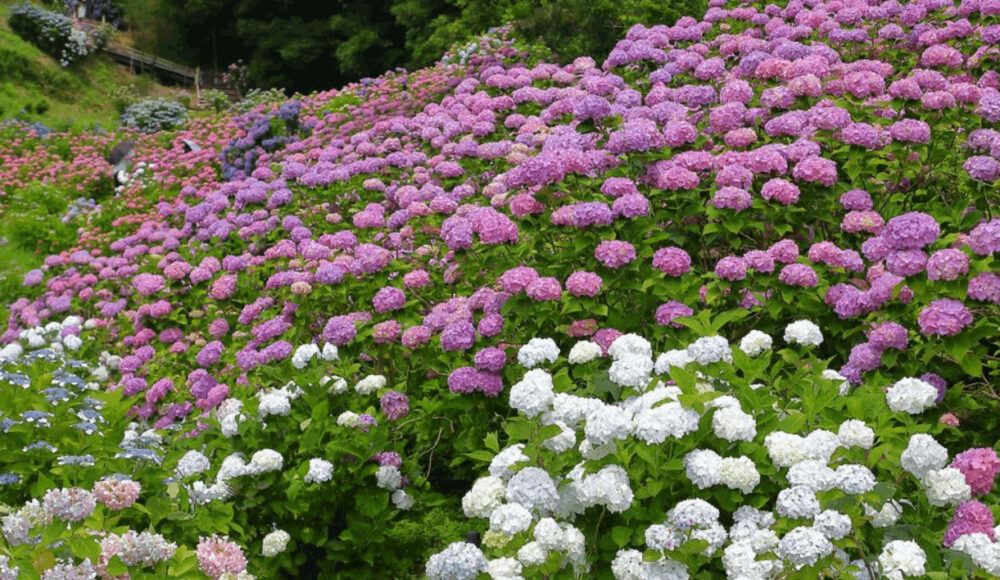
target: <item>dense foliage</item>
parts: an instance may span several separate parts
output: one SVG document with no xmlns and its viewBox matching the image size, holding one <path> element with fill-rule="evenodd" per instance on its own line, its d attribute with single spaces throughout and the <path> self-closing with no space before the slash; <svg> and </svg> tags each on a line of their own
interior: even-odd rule
<svg viewBox="0 0 1000 580">
<path fill-rule="evenodd" d="M 582 55 L 604 56 L 628 27 L 639 22 L 671 23 L 681 16 L 702 13 L 707 5 L 701 0 L 678 2 L 655 2 L 648 0 L 563 0 L 540 2 L 533 0 L 503 0 L 492 2 L 471 2 L 456 0 L 396 0 L 277 3 L 171 0 L 151 6 L 145 0 L 130 0 L 129 14 L 157 11 L 157 21 L 171 21 L 171 28 L 149 42 L 164 54 L 219 70 L 240 58 L 249 61 L 251 82 L 259 86 L 279 86 L 302 92 L 326 88 L 399 67 L 419 68 L 430 64 L 455 43 L 467 43 L 491 28 L 507 21 L 514 25 L 517 38 L 526 42 L 544 44 L 564 63 Z"/>
<path fill-rule="evenodd" d="M 600 64 L 585 56 L 561 66 L 519 49 L 501 28 L 415 73 L 397 71 L 344 87 L 148 135 L 136 135 L 136 166 L 114 196 L 86 215 L 75 244 L 24 275 L 3 334 L 3 449 L 1 574 L 51 578 L 96 567 L 100 576 L 229 575 L 472 578 L 888 577 L 985 578 L 1000 576 L 1000 544 L 996 536 L 997 414 L 1000 218 L 995 217 L 1000 166 L 1000 4 L 992 0 L 895 2 L 793 1 L 781 6 L 718 1 L 700 19 L 631 27 Z M 71 137 L 28 133 L 15 145 L 0 144 L 19 193 L 33 184 L 83 188 L 111 169 L 94 156 L 59 162 L 49 152 Z"/>
</svg>

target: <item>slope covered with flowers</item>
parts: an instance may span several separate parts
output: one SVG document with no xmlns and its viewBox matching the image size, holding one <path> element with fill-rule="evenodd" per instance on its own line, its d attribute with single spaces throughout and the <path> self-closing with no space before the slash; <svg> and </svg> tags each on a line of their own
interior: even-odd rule
<svg viewBox="0 0 1000 580">
<path fill-rule="evenodd" d="M 438 578 L 591 574 L 624 578 L 673 578 L 714 572 L 732 577 L 813 576 L 827 570 L 885 576 L 1000 574 L 993 527 L 997 372 L 1000 218 L 995 218 L 1000 161 L 1000 4 L 993 0 L 888 2 L 796 1 L 780 4 L 714 2 L 703 18 L 632 28 L 602 63 L 584 57 L 564 66 L 536 62 L 500 36 L 483 38 L 480 55 L 413 73 L 398 73 L 180 132 L 141 137 L 142 168 L 101 211 L 115 216 L 81 233 L 80 247 L 55 255 L 24 277 L 24 297 L 12 302 L 4 342 L 101 355 L 98 388 L 131 419 L 163 448 L 153 470 L 120 463 L 164 513 L 132 521 L 168 531 L 190 546 L 224 533 L 245 545 L 257 573 L 365 573 L 388 552 L 401 551 L 390 573 L 404 577 L 425 574 Z M 32 459 L 9 467 L 3 502 L 21 504 L 57 485 L 36 470 L 60 462 L 58 451 L 2 442 Z M 197 548 L 200 570 L 216 578 L 240 561 L 226 543 L 227 564 L 205 563 L 212 547 Z M 518 370 L 556 361 L 563 350 L 581 371 Z M 30 566 L 46 548 L 44 539 L 10 553 Z M 491 533 L 481 547 L 457 542 L 463 526 Z M 26 179 L 37 161 L 22 148 L 8 154 Z M 97 482 L 96 473 L 62 469 L 65 486 Z M 413 530 L 432 522 L 437 534 L 403 550 Z M 45 179 L 86 182 L 90 174 L 54 171 Z M 6 411 L 12 432 L 35 430 Z M 200 469 L 174 469 L 191 452 Z M 67 166 L 108 170 L 84 159 Z M 45 521 L 27 506 L 22 521 Z M 205 146 L 188 152 L 184 138 Z"/>
</svg>

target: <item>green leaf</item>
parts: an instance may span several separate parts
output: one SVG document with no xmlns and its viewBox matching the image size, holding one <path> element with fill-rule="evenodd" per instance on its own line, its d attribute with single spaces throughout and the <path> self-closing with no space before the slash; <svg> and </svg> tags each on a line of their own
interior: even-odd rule
<svg viewBox="0 0 1000 580">
<path fill-rule="evenodd" d="M 496 432 L 491 431 L 485 436 L 484 440 L 484 444 L 486 448 L 494 453 L 498 453 L 499 451 L 498 436 Z"/>
<path fill-rule="evenodd" d="M 621 548 L 629 544 L 632 534 L 632 529 L 624 526 L 615 526 L 611 531 L 611 535 L 612 539 L 617 546 Z"/>
</svg>

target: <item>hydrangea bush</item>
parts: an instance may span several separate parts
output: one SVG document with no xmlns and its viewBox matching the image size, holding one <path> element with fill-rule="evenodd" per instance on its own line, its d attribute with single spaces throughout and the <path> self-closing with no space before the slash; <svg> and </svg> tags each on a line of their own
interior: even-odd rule
<svg viewBox="0 0 1000 580">
<path fill-rule="evenodd" d="M 18 475 L 3 500 L 16 510 L 54 490 L 85 489 L 120 471 L 142 486 L 137 503 L 158 516 L 134 524 L 196 553 L 200 573 L 293 574 L 297 570 L 365 575 L 391 552 L 390 573 L 404 577 L 541 576 L 658 577 L 995 576 L 996 379 L 1000 233 L 995 194 L 1000 158 L 997 6 L 991 0 L 888 2 L 797 0 L 781 4 L 714 1 L 702 18 L 632 27 L 602 63 L 586 57 L 558 66 L 523 50 L 499 32 L 425 70 L 390 72 L 346 87 L 146 135 L 129 131 L 85 138 L 24 132 L 2 142 L 4 187 L 20 191 L 40 183 L 84 192 L 111 169 L 99 159 L 121 136 L 136 139 L 135 174 L 84 218 L 77 246 L 47 257 L 9 301 L 4 344 L 25 341 L 67 315 L 95 328 L 90 356 L 108 375 L 98 386 L 116 410 L 93 457 L 118 461 L 68 480 L 41 479 L 48 455 L 3 470 Z M 73 425 L 45 405 L 20 403 L 3 417 L 26 422 L 25 411 L 46 411 L 69 456 Z M 130 471 L 121 442 L 149 441 L 161 463 Z M 0 551 L 8 565 L 41 574 L 56 563 Z M 33 374 L 33 401 L 49 384 Z"/>
<path fill-rule="evenodd" d="M 90 33 L 86 30 L 76 27 L 73 20 L 64 14 L 47 10 L 28 4 L 13 4 L 7 10 L 7 21 L 13 31 L 23 38 L 37 45 L 40 49 L 54 58 L 65 68 L 73 63 L 100 49 L 107 41 L 106 31 L 97 29 Z"/>
<path fill-rule="evenodd" d="M 609 568 L 616 579 L 724 576 L 731 578 L 814 577 L 964 577 L 999 574 L 992 512 L 980 499 L 991 492 L 1000 461 L 990 447 L 950 452 L 934 438 L 949 426 L 923 423 L 911 417 L 934 405 L 938 389 L 917 378 L 902 378 L 885 392 L 867 383 L 855 387 L 814 354 L 823 334 L 808 320 L 789 324 L 783 340 L 755 331 L 733 346 L 716 334 L 654 356 L 651 342 L 633 333 L 616 338 L 604 359 L 594 342 L 578 342 L 564 358 L 557 351 L 539 367 L 530 355 L 518 359 L 527 370 L 510 391 L 510 406 L 519 414 L 505 423 L 510 445 L 498 452 L 461 501 L 465 514 L 484 529 L 482 547 L 456 543 L 428 559 L 429 578 L 476 578 L 483 571 L 495 578 L 565 574 L 588 578 Z"/>
<path fill-rule="evenodd" d="M 162 130 L 179 128 L 187 122 L 187 110 L 182 104 L 168 99 L 158 98 L 146 98 L 138 101 L 126 107 L 121 117 L 121 124 L 126 127 L 133 127 L 144 133 L 154 133 Z"/>
</svg>

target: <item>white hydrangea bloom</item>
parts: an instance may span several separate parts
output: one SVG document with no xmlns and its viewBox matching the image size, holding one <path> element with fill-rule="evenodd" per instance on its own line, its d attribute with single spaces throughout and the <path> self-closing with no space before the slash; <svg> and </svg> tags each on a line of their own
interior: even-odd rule
<svg viewBox="0 0 1000 580">
<path fill-rule="evenodd" d="M 569 427 L 575 427 L 586 418 L 586 416 L 596 409 L 602 408 L 604 404 L 600 399 L 587 397 L 582 397 L 575 395 L 563 393 L 559 393 L 554 395 L 552 406 L 551 417 L 554 421 L 561 421 Z"/>
<path fill-rule="evenodd" d="M 828 509 L 823 511 L 815 516 L 813 523 L 813 527 L 822 533 L 828 538 L 832 540 L 838 540 L 846 536 L 851 530 L 852 525 L 850 517 L 837 511 Z"/>
<path fill-rule="evenodd" d="M 338 347 L 330 343 L 325 343 L 321 352 L 320 356 L 323 360 L 328 362 L 336 360 L 339 358 Z"/>
<path fill-rule="evenodd" d="M 64 347 L 67 349 L 74 352 L 79 350 L 81 348 L 83 343 L 80 337 L 75 335 L 67 335 L 62 339 Z"/>
<path fill-rule="evenodd" d="M 454 542 L 447 547 L 442 552 L 435 554 L 428 560 L 425 572 L 429 580 L 474 580 L 483 572 L 487 570 L 488 562 L 480 549 L 473 544 L 465 542 Z"/>
<path fill-rule="evenodd" d="M 283 457 L 279 452 L 272 449 L 261 449 L 253 454 L 249 466 L 250 471 L 255 474 L 280 470 L 283 464 Z"/>
<path fill-rule="evenodd" d="M 793 487 L 784 489 L 779 492 L 776 504 L 776 511 L 781 517 L 796 518 L 807 518 L 811 519 L 821 512 L 821 507 L 814 491 L 806 487 L 794 486 Z"/>
<path fill-rule="evenodd" d="M 311 458 L 309 461 L 309 469 L 303 480 L 307 483 L 324 483 L 332 479 L 333 466 L 331 462 L 320 458 Z"/>
<path fill-rule="evenodd" d="M 564 547 L 564 543 L 566 535 L 558 523 L 549 516 L 538 521 L 533 531 L 533 537 L 543 548 L 550 551 L 555 550 L 563 551 Z"/>
<path fill-rule="evenodd" d="M 608 355 L 614 359 L 626 358 L 630 356 L 638 356 L 646 358 L 652 358 L 652 347 L 648 340 L 636 334 L 624 334 L 614 340 L 608 349 Z"/>
<path fill-rule="evenodd" d="M 613 441 L 626 439 L 629 434 L 632 418 L 627 412 L 616 406 L 606 405 L 601 408 L 593 410 L 586 418 L 584 433 L 588 441 L 595 446 L 604 445 Z"/>
<path fill-rule="evenodd" d="M 833 550 L 833 545 L 823 533 L 811 527 L 802 526 L 792 529 L 779 541 L 777 555 L 797 568 L 814 565 L 821 559 L 831 554 Z"/>
<path fill-rule="evenodd" d="M 520 442 L 503 450 L 492 459 L 488 470 L 491 476 L 497 477 L 504 481 L 509 480 L 513 473 L 509 468 L 517 463 L 531 461 L 523 452 L 525 445 Z"/>
<path fill-rule="evenodd" d="M 687 353 L 694 361 L 702 365 L 706 365 L 718 362 L 732 362 L 732 354 L 730 346 L 727 340 L 723 336 L 714 335 L 716 336 L 702 337 L 687 347 Z"/>
<path fill-rule="evenodd" d="M 804 438 L 800 436 L 780 431 L 774 431 L 766 436 L 764 442 L 771 460 L 778 467 L 789 467 L 799 462 L 810 458 L 805 446 Z"/>
<path fill-rule="evenodd" d="M 624 549 L 619 550 L 611 564 L 611 570 L 616 580 L 644 580 L 642 573 L 643 567 L 643 557 L 642 553 L 634 549 Z"/>
<path fill-rule="evenodd" d="M 312 359 L 320 354 L 320 348 L 315 344 L 310 343 L 301 345 L 297 348 L 292 357 L 291 362 L 294 368 L 298 369 L 302 369 L 306 367 Z"/>
<path fill-rule="evenodd" d="M 977 566 L 981 568 L 988 574 L 992 576 L 1000 576 L 1000 543 L 993 542 L 986 534 L 981 533 L 965 534 L 958 538 L 953 545 L 953 549 L 963 552 L 971 557 Z"/>
<path fill-rule="evenodd" d="M 506 492 L 506 487 L 501 477 L 489 476 L 478 479 L 467 493 L 463 496 L 462 505 L 466 517 L 473 518 L 489 518 L 492 514 L 503 502 Z"/>
<path fill-rule="evenodd" d="M 358 414 L 351 411 L 343 411 L 338 417 L 336 423 L 340 426 L 353 427 L 357 426 L 360 418 Z"/>
<path fill-rule="evenodd" d="M 872 525 L 877 528 L 881 528 L 894 525 L 900 516 L 903 508 L 902 504 L 894 500 L 890 500 L 884 504 L 882 508 L 876 511 L 873 507 L 867 504 L 863 505 L 866 517 L 871 518 Z"/>
<path fill-rule="evenodd" d="M 863 449 L 871 449 L 874 443 L 874 430 L 867 426 L 863 421 L 855 419 L 850 419 L 842 422 L 837 433 L 841 443 L 845 447 L 859 447 Z"/>
<path fill-rule="evenodd" d="M 633 419 L 633 430 L 636 437 L 649 444 L 661 444 L 669 437 L 680 438 L 687 434 L 697 430 L 700 416 L 696 411 L 683 407 L 680 403 L 670 402 L 651 409 L 638 412 Z"/>
<path fill-rule="evenodd" d="M 808 434 L 803 441 L 804 447 L 810 458 L 829 462 L 833 454 L 840 445 L 840 441 L 838 436 L 830 431 L 823 429 L 816 429 Z"/>
<path fill-rule="evenodd" d="M 577 439 L 575 430 L 571 429 L 564 423 L 560 421 L 551 422 L 562 430 L 559 434 L 548 439 L 543 442 L 543 446 L 557 453 L 562 453 L 575 447 L 577 443 Z"/>
<path fill-rule="evenodd" d="M 234 453 L 224 459 L 216 475 L 216 481 L 220 483 L 224 483 L 232 479 L 248 474 L 250 470 L 243 457 L 240 454 Z"/>
<path fill-rule="evenodd" d="M 409 510 L 415 503 L 412 496 L 408 495 L 404 489 L 397 489 L 391 493 L 391 501 L 396 508 L 404 511 Z"/>
<path fill-rule="evenodd" d="M 554 511 L 559 503 L 559 494 L 555 483 L 546 471 L 537 467 L 526 467 L 513 475 L 507 485 L 506 498 L 509 503 L 516 503 L 536 513 L 545 513 Z"/>
<path fill-rule="evenodd" d="M 282 390 L 270 390 L 259 394 L 258 414 L 260 421 L 271 415 L 286 416 L 290 413 L 291 406 L 288 394 Z"/>
<path fill-rule="evenodd" d="M 923 482 L 928 500 L 934 506 L 956 505 L 971 498 L 971 489 L 966 480 L 964 474 L 956 468 L 947 467 L 942 469 L 929 471 L 924 477 Z"/>
<path fill-rule="evenodd" d="M 721 512 L 715 506 L 702 499 L 695 498 L 683 500 L 669 510 L 667 516 L 668 522 L 683 530 L 687 530 L 695 528 L 705 528 L 717 523 Z"/>
<path fill-rule="evenodd" d="M 751 357 L 755 357 L 772 348 L 773 341 L 771 336 L 763 332 L 756 330 L 752 330 L 742 338 L 739 344 L 739 349 Z"/>
<path fill-rule="evenodd" d="M 342 394 L 348 390 L 348 384 L 346 380 L 337 375 L 324 375 L 318 382 L 321 387 L 330 384 L 327 391 L 335 395 Z"/>
<path fill-rule="evenodd" d="M 749 580 L 765 580 L 773 577 L 783 569 L 781 560 L 756 560 L 757 553 L 749 542 L 735 542 L 726 546 L 723 554 L 722 561 L 728 577 Z"/>
<path fill-rule="evenodd" d="M 581 500 L 588 505 L 600 505 L 605 507 L 613 513 L 619 513 L 626 510 L 631 506 L 634 496 L 629 483 L 628 473 L 620 465 L 606 465 L 597 472 L 587 476 L 579 484 L 578 491 Z"/>
<path fill-rule="evenodd" d="M 553 402 L 554 398 L 552 377 L 547 371 L 536 369 L 527 372 L 519 382 L 512 386 L 510 390 L 509 401 L 510 406 L 530 418 L 547 411 Z"/>
<path fill-rule="evenodd" d="M 717 437 L 730 442 L 739 441 L 752 441 L 756 436 L 756 423 L 753 417 L 737 407 L 727 406 L 714 412 L 712 423 L 713 431 Z"/>
<path fill-rule="evenodd" d="M 784 340 L 789 343 L 798 344 L 805 346 L 819 346 L 824 340 L 820 328 L 812 322 L 807 320 L 798 320 L 786 326 L 784 334 Z"/>
<path fill-rule="evenodd" d="M 365 377 L 355 385 L 355 391 L 361 395 L 369 395 L 383 388 L 387 385 L 387 380 L 385 376 L 381 375 L 369 375 Z"/>
<path fill-rule="evenodd" d="M 517 553 L 517 558 L 524 566 L 539 566 L 545 563 L 548 557 L 547 551 L 537 542 L 531 541 L 522 546 Z"/>
<path fill-rule="evenodd" d="M 512 557 L 502 557 L 490 561 L 486 570 L 492 580 L 518 580 L 522 578 L 521 575 L 523 569 L 522 564 Z"/>
<path fill-rule="evenodd" d="M 610 381 L 620 386 L 644 389 L 651 382 L 654 365 L 652 358 L 639 355 L 629 355 L 616 358 L 608 371 Z"/>
<path fill-rule="evenodd" d="M 592 341 L 578 341 L 572 348 L 568 356 L 568 362 L 571 364 L 584 364 L 601 357 L 602 353 L 601 347 Z"/>
<path fill-rule="evenodd" d="M 490 523 L 490 530 L 502 533 L 509 536 L 513 536 L 520 532 L 527 530 L 530 526 L 532 522 L 532 518 L 531 514 L 524 506 L 514 503 L 501 505 L 494 510 L 489 517 Z"/>
<path fill-rule="evenodd" d="M 836 484 L 837 480 L 835 471 L 829 467 L 825 462 L 817 460 L 805 460 L 796 463 L 789 468 L 787 474 L 787 479 L 790 484 L 794 486 L 805 487 L 814 491 L 826 491 L 832 489 Z"/>
<path fill-rule="evenodd" d="M 654 369 L 657 375 L 669 374 L 670 366 L 675 366 L 683 369 L 694 360 L 685 348 L 678 350 L 670 350 L 663 353 L 656 359 Z"/>
<path fill-rule="evenodd" d="M 284 552 L 290 539 L 290 535 L 285 530 L 275 530 L 264 537 L 262 544 L 262 555 L 267 558 L 272 557 Z"/>
<path fill-rule="evenodd" d="M 845 493 L 854 495 L 866 493 L 874 489 L 876 482 L 874 474 L 866 466 L 858 464 L 847 464 L 838 466 L 835 473 L 836 479 L 836 487 Z"/>
<path fill-rule="evenodd" d="M 889 408 L 894 412 L 905 412 L 911 414 L 918 414 L 933 406 L 938 395 L 936 387 L 922 380 L 910 377 L 899 380 L 886 392 L 886 398 Z"/>
<path fill-rule="evenodd" d="M 901 455 L 900 460 L 902 467 L 919 479 L 923 478 L 929 471 L 943 468 L 948 460 L 948 450 L 938 443 L 931 435 L 920 433 L 912 435 L 907 447 Z"/>
<path fill-rule="evenodd" d="M 571 524 L 564 524 L 563 529 L 564 540 L 563 547 L 570 561 L 577 565 L 582 565 L 585 561 L 585 550 L 586 538 L 582 532 Z"/>
<path fill-rule="evenodd" d="M 686 475 L 691 482 L 700 489 L 704 489 L 719 484 L 721 480 L 722 459 L 714 450 L 696 449 L 685 455 L 683 461 Z"/>
<path fill-rule="evenodd" d="M 397 490 L 402 484 L 402 475 L 398 468 L 392 465 L 385 465 L 379 467 L 376 473 L 376 482 L 378 487 L 389 490 Z"/>
<path fill-rule="evenodd" d="M 748 456 L 741 456 L 739 457 L 727 457 L 722 459 L 720 474 L 720 482 L 727 487 L 741 491 L 745 494 L 749 494 L 760 482 L 760 475 L 753 461 Z"/>
<path fill-rule="evenodd" d="M 914 576 L 923 576 L 925 573 L 926 555 L 916 542 L 910 541 L 895 540 L 886 544 L 878 559 L 882 573 L 890 580 L 901 580 L 905 577 Z"/>
<path fill-rule="evenodd" d="M 667 558 L 664 558 L 659 560 L 650 562 L 644 562 L 642 566 L 642 577 L 649 580 L 688 580 L 690 577 L 686 566 L 678 561 Z"/>
<path fill-rule="evenodd" d="M 532 338 L 528 343 L 524 345 L 519 349 L 517 357 L 520 364 L 526 368 L 531 369 L 543 363 L 554 363 L 558 358 L 560 353 L 559 349 L 554 340 L 550 338 Z"/>
<path fill-rule="evenodd" d="M 678 529 L 672 526 L 663 524 L 655 524 L 648 527 L 645 533 L 645 542 L 647 547 L 653 550 L 662 551 L 669 551 L 677 548 L 684 543 L 685 539 L 684 534 Z"/>
<path fill-rule="evenodd" d="M 178 461 L 175 472 L 178 477 L 183 478 L 202 473 L 210 468 L 210 460 L 203 454 L 196 450 L 190 450 Z"/>
</svg>

